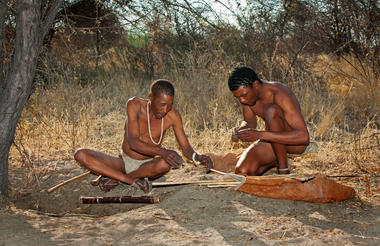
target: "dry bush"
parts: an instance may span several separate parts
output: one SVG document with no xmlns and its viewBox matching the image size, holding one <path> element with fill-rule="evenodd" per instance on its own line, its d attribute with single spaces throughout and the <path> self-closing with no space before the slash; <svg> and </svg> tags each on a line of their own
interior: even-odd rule
<svg viewBox="0 0 380 246">
<path fill-rule="evenodd" d="M 351 56 L 345 56 L 339 59 L 329 56 L 324 55 L 315 58 L 314 63 L 313 72 L 324 78 L 324 82 L 328 88 L 330 93 L 344 98 L 345 109 L 345 113 L 351 129 L 356 131 L 366 127 L 368 122 L 374 122 L 378 126 L 378 121 L 380 113 L 380 97 L 378 96 L 380 93 L 380 82 L 378 76 L 378 72 L 373 69 L 369 60 L 358 58 Z"/>
</svg>

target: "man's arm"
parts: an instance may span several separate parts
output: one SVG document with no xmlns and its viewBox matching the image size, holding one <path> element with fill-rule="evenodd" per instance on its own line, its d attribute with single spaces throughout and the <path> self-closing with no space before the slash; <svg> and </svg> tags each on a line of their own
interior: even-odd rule
<svg viewBox="0 0 380 246">
<path fill-rule="evenodd" d="M 244 105 L 243 106 L 243 115 L 244 121 L 243 121 L 241 126 L 239 127 L 242 129 L 250 128 L 252 129 L 256 129 L 257 125 L 257 122 L 256 115 L 252 110 L 250 106 Z"/>
<path fill-rule="evenodd" d="M 144 155 L 153 156 L 159 155 L 166 161 L 167 161 L 169 165 L 176 167 L 182 164 L 183 160 L 176 152 L 171 150 L 167 150 L 158 146 L 153 146 L 146 143 L 140 140 L 139 114 L 141 104 L 136 100 L 130 99 L 127 104 L 128 126 L 128 142 L 131 149 L 136 152 L 140 153 Z"/>
<path fill-rule="evenodd" d="M 195 151 L 190 144 L 186 135 L 184 131 L 182 120 L 180 115 L 177 111 L 173 109 L 173 116 L 174 114 L 173 121 L 173 128 L 176 138 L 184 156 L 189 160 L 198 161 L 202 163 L 205 163 L 207 167 L 211 168 L 212 166 L 211 158 L 205 155 L 202 155 L 196 152 Z"/>
<path fill-rule="evenodd" d="M 249 106 L 245 105 L 242 106 L 243 114 L 243 119 L 244 119 L 239 127 L 235 127 L 232 132 L 232 136 L 231 139 L 234 143 L 235 142 L 239 140 L 239 137 L 238 132 L 244 129 L 256 129 L 257 125 L 257 122 L 256 115 Z"/>
</svg>

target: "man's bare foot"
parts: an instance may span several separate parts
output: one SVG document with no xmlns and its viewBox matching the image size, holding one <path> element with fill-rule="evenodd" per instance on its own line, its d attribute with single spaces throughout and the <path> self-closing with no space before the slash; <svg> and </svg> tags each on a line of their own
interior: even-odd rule
<svg viewBox="0 0 380 246">
<path fill-rule="evenodd" d="M 145 193 L 149 193 L 151 191 L 152 187 L 151 183 L 149 182 L 147 178 L 143 179 L 135 179 L 133 183 L 132 182 L 132 186 L 138 187 L 140 189 Z"/>
<path fill-rule="evenodd" d="M 99 187 L 102 191 L 107 192 L 111 191 L 114 187 L 115 188 L 119 183 L 120 182 L 114 179 L 102 178 L 99 184 Z"/>
</svg>

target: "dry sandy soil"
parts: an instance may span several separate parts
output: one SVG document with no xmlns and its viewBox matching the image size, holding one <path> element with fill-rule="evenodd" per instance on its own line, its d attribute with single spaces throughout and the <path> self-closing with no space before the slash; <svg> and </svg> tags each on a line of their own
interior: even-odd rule
<svg viewBox="0 0 380 246">
<path fill-rule="evenodd" d="M 102 193 L 98 187 L 93 187 L 88 182 L 96 176 L 91 175 L 61 188 L 51 193 L 47 193 L 47 189 L 64 180 L 84 172 L 73 160 L 60 161 L 55 161 L 54 168 L 40 180 L 40 184 L 24 186 L 25 168 L 10 166 L 11 193 L 9 203 L 0 210 L 0 245 L 380 245 L 380 212 L 377 202 L 373 203 L 357 198 L 343 202 L 324 204 L 262 198 L 236 191 L 231 188 L 210 188 L 203 186 L 186 185 L 153 189 L 151 195 L 163 199 L 159 204 L 100 204 L 90 205 L 81 203 L 79 197 L 86 196 L 143 195 L 139 192 L 125 185 L 120 185 L 109 193 Z M 165 176 L 166 181 L 218 179 L 218 174 L 205 174 L 204 170 L 200 170 L 187 162 L 181 169 L 173 170 Z M 378 186 L 378 180 L 375 180 L 371 187 Z M 379 194 L 373 194 L 377 200 Z M 359 188 L 353 187 L 361 194 Z"/>
</svg>

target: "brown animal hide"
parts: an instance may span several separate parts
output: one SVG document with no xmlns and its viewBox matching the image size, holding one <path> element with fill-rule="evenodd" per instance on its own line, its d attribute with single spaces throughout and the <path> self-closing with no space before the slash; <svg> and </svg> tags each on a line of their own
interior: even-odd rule
<svg viewBox="0 0 380 246">
<path fill-rule="evenodd" d="M 350 199 L 355 197 L 355 189 L 337 183 L 323 175 L 318 174 L 310 178 L 301 177 L 267 176 L 250 176 L 246 177 L 246 182 L 238 190 L 247 193 L 263 197 L 292 200 L 297 200 L 318 203 L 336 202 Z"/>
<path fill-rule="evenodd" d="M 233 153 L 229 153 L 222 155 L 223 154 L 206 153 L 206 155 L 210 156 L 211 159 L 213 163 L 213 168 L 220 171 L 229 172 L 233 172 L 235 169 L 236 164 L 240 156 L 240 155 Z"/>
</svg>

